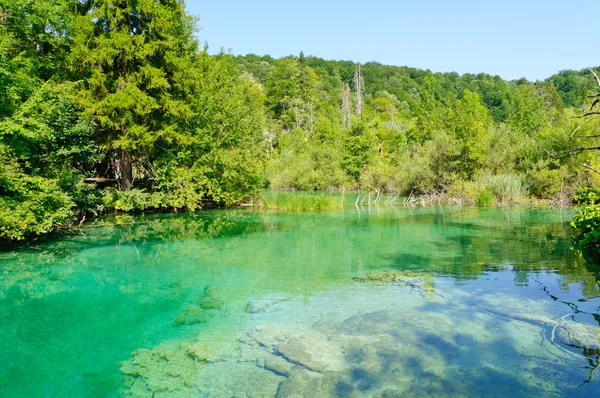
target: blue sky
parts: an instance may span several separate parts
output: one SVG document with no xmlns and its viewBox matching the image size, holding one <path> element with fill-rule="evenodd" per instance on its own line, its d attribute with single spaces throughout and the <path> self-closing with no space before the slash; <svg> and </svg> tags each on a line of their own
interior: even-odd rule
<svg viewBox="0 0 600 398">
<path fill-rule="evenodd" d="M 209 43 L 210 52 L 218 52 L 221 47 L 236 54 L 252 53 L 277 57 L 298 53 L 302 50 L 307 55 L 360 62 L 377 61 L 384 64 L 413 66 L 438 72 L 455 71 L 461 73 L 475 73 L 484 72 L 510 79 L 525 77 L 531 80 L 543 79 L 563 69 L 579 69 L 600 64 L 600 55 L 597 50 L 597 17 L 600 13 L 600 1 L 579 2 L 548 0 L 445 1 L 433 0 L 394 1 L 314 0 L 293 1 L 251 0 L 241 1 L 217 0 L 187 0 L 188 11 L 200 17 L 199 40 Z"/>
</svg>

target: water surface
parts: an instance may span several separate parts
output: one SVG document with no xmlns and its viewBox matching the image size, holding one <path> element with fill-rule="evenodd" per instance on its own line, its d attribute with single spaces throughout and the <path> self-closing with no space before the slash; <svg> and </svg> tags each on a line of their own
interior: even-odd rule
<svg viewBox="0 0 600 398">
<path fill-rule="evenodd" d="M 351 206 L 338 211 L 319 213 L 287 213 L 222 210 L 183 215 L 117 216 L 86 225 L 79 234 L 30 249 L 0 253 L 0 397 L 127 396 L 399 396 L 432 394 L 438 396 L 593 396 L 600 387 L 600 371 L 596 372 L 600 345 L 599 272 L 571 250 L 568 223 L 574 213 L 571 209 L 477 208 L 444 207 L 414 208 L 380 206 L 357 208 Z M 381 271 L 395 272 L 395 282 L 355 281 L 355 277 Z"/>
</svg>

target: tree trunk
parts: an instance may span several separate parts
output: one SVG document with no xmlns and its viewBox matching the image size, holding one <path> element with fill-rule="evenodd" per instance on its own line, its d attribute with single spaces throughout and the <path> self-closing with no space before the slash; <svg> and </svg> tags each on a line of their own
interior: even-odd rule
<svg viewBox="0 0 600 398">
<path fill-rule="evenodd" d="M 120 179 L 119 184 L 121 190 L 127 190 L 132 187 L 133 179 L 133 168 L 130 155 L 125 151 L 121 151 L 120 171 L 119 169 Z"/>
</svg>

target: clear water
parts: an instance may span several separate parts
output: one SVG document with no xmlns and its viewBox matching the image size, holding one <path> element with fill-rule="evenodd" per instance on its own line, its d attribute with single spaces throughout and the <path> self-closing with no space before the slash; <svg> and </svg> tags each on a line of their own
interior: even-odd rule
<svg viewBox="0 0 600 398">
<path fill-rule="evenodd" d="M 600 389 L 599 351 L 594 344 L 600 343 L 600 272 L 571 251 L 568 224 L 574 212 L 569 209 L 364 207 L 359 210 L 351 206 L 335 212 L 286 214 L 233 210 L 207 211 L 190 215 L 125 216 L 109 218 L 84 226 L 80 234 L 25 250 L 0 253 L 0 397 L 129 396 L 359 396 L 595 396 Z M 397 282 L 356 281 L 352 278 L 383 270 L 401 273 Z M 587 335 L 583 338 L 574 331 L 583 328 Z"/>
</svg>

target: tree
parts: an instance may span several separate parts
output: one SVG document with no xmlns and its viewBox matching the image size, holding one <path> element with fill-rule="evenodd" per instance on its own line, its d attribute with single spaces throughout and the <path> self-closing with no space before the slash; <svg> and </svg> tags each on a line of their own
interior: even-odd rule
<svg viewBox="0 0 600 398">
<path fill-rule="evenodd" d="M 152 161 L 160 151 L 161 145 L 180 138 L 184 133 L 186 126 L 194 117 L 187 101 L 195 84 L 193 66 L 198 47 L 193 35 L 196 28 L 195 19 L 187 14 L 182 0 L 95 0 L 86 14 L 77 18 L 72 52 L 70 56 L 70 64 L 73 72 L 83 75 L 82 87 L 78 97 L 78 105 L 88 114 L 93 116 L 103 134 L 104 147 L 108 157 L 114 156 L 119 159 L 118 174 L 121 189 L 131 189 L 135 175 L 154 176 Z"/>
<path fill-rule="evenodd" d="M 343 129 L 345 130 L 351 127 L 352 112 L 351 111 L 351 93 L 350 86 L 346 83 L 343 88 L 342 97 L 342 107 L 343 123 L 342 121 Z"/>
<path fill-rule="evenodd" d="M 463 98 L 456 103 L 448 123 L 448 129 L 453 132 L 455 137 L 460 144 L 460 153 L 457 161 L 458 169 L 457 171 L 467 179 L 471 178 L 476 170 L 481 167 L 485 159 L 485 152 L 488 130 L 490 123 L 489 113 L 487 109 L 483 104 L 478 94 L 465 90 Z"/>
<path fill-rule="evenodd" d="M 364 79 L 361 72 L 361 65 L 357 63 L 354 78 L 354 87 L 356 95 L 356 114 L 359 118 L 363 112 L 364 106 L 364 94 L 365 88 Z"/>
</svg>

